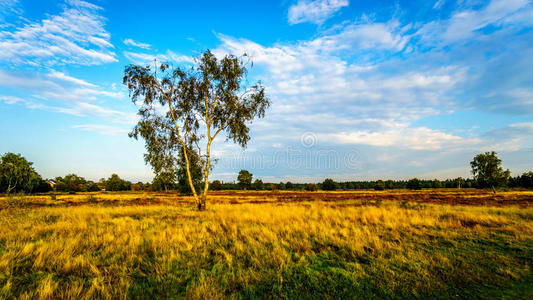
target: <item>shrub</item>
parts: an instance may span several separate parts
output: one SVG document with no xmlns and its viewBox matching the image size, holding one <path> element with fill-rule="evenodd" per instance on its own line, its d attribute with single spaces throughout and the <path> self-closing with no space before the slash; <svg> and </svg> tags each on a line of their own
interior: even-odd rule
<svg viewBox="0 0 533 300">
<path fill-rule="evenodd" d="M 318 191 L 318 186 L 315 184 L 307 184 L 305 188 L 306 191 Z"/>
</svg>

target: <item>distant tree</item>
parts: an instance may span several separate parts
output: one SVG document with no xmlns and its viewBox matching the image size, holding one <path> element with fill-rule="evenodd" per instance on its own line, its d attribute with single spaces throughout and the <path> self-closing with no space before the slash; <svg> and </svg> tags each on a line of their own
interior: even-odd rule
<svg viewBox="0 0 533 300">
<path fill-rule="evenodd" d="M 105 187 L 107 191 L 121 191 L 130 190 L 131 184 L 131 182 L 126 181 L 122 179 L 116 174 L 112 174 L 106 181 L 105 183 Z"/>
<path fill-rule="evenodd" d="M 0 191 L 7 193 L 18 192 L 22 192 L 31 193 L 35 185 L 41 177 L 36 172 L 32 166 L 32 162 L 27 161 L 24 157 L 19 154 L 7 153 L 0 158 Z"/>
<path fill-rule="evenodd" d="M 432 188 L 438 189 L 436 188 L 441 188 L 442 186 L 441 182 L 437 179 L 434 179 L 432 182 Z"/>
<path fill-rule="evenodd" d="M 156 67 L 131 65 L 126 67 L 123 82 L 128 88 L 133 101 L 142 100 L 139 112 L 141 118 L 136 127 L 138 134 L 132 134 L 136 139 L 139 133 L 145 140 L 148 148 L 154 141 L 154 136 L 164 140 L 164 150 L 181 148 L 184 156 L 188 182 L 199 210 L 205 209 L 211 168 L 211 144 L 220 132 L 225 132 L 228 139 L 245 148 L 250 137 L 248 124 L 258 117 L 263 117 L 270 103 L 266 96 L 264 87 L 259 83 L 249 86 L 246 79 L 247 65 L 245 61 L 232 55 L 227 55 L 219 60 L 211 51 L 207 50 L 190 69 L 174 68 L 164 63 Z M 189 157 L 195 151 L 202 167 L 204 184 L 203 191 L 198 195 L 190 170 Z M 195 146 L 194 151 L 188 151 L 190 146 Z M 200 129 L 205 130 L 203 134 L 199 133 Z M 204 141 L 206 146 L 200 146 Z"/>
<path fill-rule="evenodd" d="M 72 192 L 87 191 L 88 189 L 87 185 L 87 181 L 82 177 L 75 174 L 69 174 L 62 177 L 57 177 L 55 178 L 56 184 L 56 190 L 59 191 L 67 191 Z M 57 188 L 57 184 L 60 184 L 59 189 Z"/>
<path fill-rule="evenodd" d="M 90 181 L 89 181 L 87 185 L 87 190 L 90 192 L 100 191 L 100 189 L 97 183 Z"/>
<path fill-rule="evenodd" d="M 32 193 L 44 193 L 48 192 L 52 190 L 52 188 L 45 179 L 44 181 L 40 176 L 33 178 L 32 187 Z"/>
<path fill-rule="evenodd" d="M 322 184 L 322 189 L 328 191 L 332 191 L 337 189 L 338 187 L 338 183 L 329 178 L 328 178 L 324 180 Z"/>
<path fill-rule="evenodd" d="M 353 182 L 346 182 L 344 188 L 347 190 L 351 190 L 355 189 L 355 186 Z"/>
<path fill-rule="evenodd" d="M 385 188 L 385 183 L 381 180 L 379 180 L 375 183 L 374 188 L 376 190 L 384 190 Z"/>
<path fill-rule="evenodd" d="M 505 169 L 505 172 L 501 166 L 501 160 L 497 157 L 496 152 L 492 151 L 476 155 L 470 163 L 472 168 L 472 173 L 476 181 L 478 186 L 482 188 L 492 188 L 494 192 L 496 192 L 496 188 L 507 185 L 508 180 L 510 176 L 510 171 Z"/>
<path fill-rule="evenodd" d="M 71 183 L 75 185 L 86 184 L 87 182 L 84 178 L 75 174 L 69 174 L 63 177 L 63 181 L 68 184 Z"/>
<path fill-rule="evenodd" d="M 286 185 L 282 182 L 280 182 L 277 186 L 278 189 L 281 190 L 286 190 Z"/>
<path fill-rule="evenodd" d="M 530 171 L 530 172 L 523 173 L 520 177 L 519 182 L 520 186 L 526 188 L 533 188 L 533 172 Z"/>
<path fill-rule="evenodd" d="M 277 186 L 274 184 L 271 183 L 267 186 L 269 186 L 269 190 L 274 191 L 278 190 L 277 189 Z"/>
<path fill-rule="evenodd" d="M 308 184 L 305 186 L 305 190 L 308 191 L 318 191 L 318 185 L 316 184 Z"/>
<path fill-rule="evenodd" d="M 261 179 L 257 179 L 253 182 L 252 187 L 255 190 L 263 190 L 264 186 L 264 184 L 262 180 Z"/>
<path fill-rule="evenodd" d="M 68 190 L 68 188 L 67 184 L 66 184 L 62 181 L 57 181 L 56 179 L 56 182 L 55 187 L 54 187 L 57 192 L 63 192 Z"/>
<path fill-rule="evenodd" d="M 285 185 L 285 186 L 287 190 L 291 190 L 294 189 L 294 185 L 293 183 L 288 181 Z"/>
<path fill-rule="evenodd" d="M 250 188 L 253 176 L 249 171 L 245 170 L 241 170 L 239 173 L 237 178 L 238 184 L 240 188 L 245 190 Z"/>
<path fill-rule="evenodd" d="M 455 185 L 459 190 L 462 187 L 465 182 L 465 180 L 461 177 L 456 178 L 454 181 L 455 181 Z"/>
<path fill-rule="evenodd" d="M 413 178 L 408 181 L 406 187 L 409 189 L 414 190 L 418 190 L 422 189 L 422 185 L 420 180 L 417 178 Z"/>
<path fill-rule="evenodd" d="M 389 180 L 385 181 L 385 189 L 394 189 L 395 185 L 393 180 Z"/>
<path fill-rule="evenodd" d="M 157 173 L 153 180 L 152 181 L 152 189 L 155 191 L 163 191 L 167 192 L 168 190 L 172 190 L 176 188 L 176 173 L 172 171 L 168 172 L 167 171 L 163 171 L 158 173 Z"/>
<path fill-rule="evenodd" d="M 222 188 L 222 183 L 218 180 L 214 180 L 210 185 L 210 189 L 213 190 L 218 191 L 216 190 L 221 190 Z"/>
</svg>

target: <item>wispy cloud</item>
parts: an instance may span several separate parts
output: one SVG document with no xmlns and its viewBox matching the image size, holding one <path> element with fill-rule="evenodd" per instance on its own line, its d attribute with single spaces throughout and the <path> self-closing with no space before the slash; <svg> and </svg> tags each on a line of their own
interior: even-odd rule
<svg viewBox="0 0 533 300">
<path fill-rule="evenodd" d="M 83 80 L 56 71 L 52 71 L 44 75 L 21 73 L 0 70 L 0 86 L 3 86 L 18 90 L 22 94 L 28 95 L 23 98 L 16 96 L 3 96 L 2 99 L 6 104 L 21 104 L 30 109 L 37 109 L 83 117 L 86 116 L 93 116 L 120 123 L 133 124 L 137 118 L 133 112 L 126 112 L 119 110 L 107 108 L 102 103 L 107 99 L 126 99 L 126 94 L 120 90 L 106 89 Z M 89 103 L 90 101 L 98 103 Z"/>
<path fill-rule="evenodd" d="M 289 7 L 288 16 L 288 20 L 291 25 L 301 23 L 308 22 L 317 24 L 321 24 L 325 21 L 331 17 L 338 11 L 342 8 L 349 5 L 348 0 L 299 0 L 297 3 Z"/>
<path fill-rule="evenodd" d="M 437 0 L 434 5 L 433 8 L 434 9 L 439 9 L 445 4 L 446 0 Z"/>
<path fill-rule="evenodd" d="M 165 54 L 158 54 L 142 53 L 125 51 L 123 54 L 127 59 L 136 64 L 146 64 L 153 63 L 155 59 L 159 62 L 163 62 L 186 63 L 194 63 L 194 58 L 190 56 L 177 54 L 172 51 L 168 50 Z"/>
<path fill-rule="evenodd" d="M 449 19 L 431 21 L 426 23 L 416 33 L 422 37 L 421 45 L 429 44 L 433 45 L 444 46 L 459 42 L 468 41 L 473 38 L 480 37 L 485 35 L 481 30 L 486 27 L 493 26 L 488 32 L 488 34 L 511 28 L 516 25 L 527 26 L 533 24 L 533 3 L 528 0 L 492 0 L 480 9 L 466 8 L 462 7 L 453 12 Z"/>
<path fill-rule="evenodd" d="M 95 85 L 87 82 L 83 80 L 69 76 L 61 72 L 55 71 L 53 71 L 46 75 L 48 76 L 48 77 L 57 79 L 78 85 L 86 86 L 91 87 L 95 87 Z"/>
<path fill-rule="evenodd" d="M 0 100 L 7 104 L 13 104 L 21 102 L 25 101 L 24 100 L 23 98 L 14 96 L 0 96 Z"/>
<path fill-rule="evenodd" d="M 30 23 L 10 31 L 0 31 L 0 61 L 8 61 L 13 64 L 28 64 L 49 66 L 54 65 L 71 63 L 85 65 L 92 65 L 113 62 L 117 61 L 110 39 L 110 35 L 105 29 L 105 20 L 100 14 L 102 9 L 95 5 L 82 1 L 68 1 L 62 13 L 58 15 L 50 16 L 40 22 Z"/>
<path fill-rule="evenodd" d="M 127 45 L 144 49 L 150 49 L 151 47 L 151 45 L 146 43 L 137 42 L 132 39 L 128 38 L 123 41 L 125 45 Z"/>
<path fill-rule="evenodd" d="M 347 144 L 359 144 L 374 146 L 387 147 L 406 148 L 416 150 L 435 150 L 442 149 L 445 144 L 448 150 L 453 146 L 457 146 L 472 145 L 480 143 L 480 139 L 466 139 L 437 130 L 430 129 L 425 127 L 418 127 L 416 128 L 401 128 L 394 130 L 390 130 L 377 132 L 365 131 L 360 131 L 330 134 L 329 136 L 335 142 Z"/>
<path fill-rule="evenodd" d="M 130 130 L 113 126 L 112 126 L 97 124 L 87 124 L 85 125 L 77 125 L 72 127 L 75 128 L 80 129 L 86 131 L 94 132 L 105 135 L 122 135 L 128 133 L 129 131 Z"/>
<path fill-rule="evenodd" d="M 3 21 L 4 19 L 7 15 L 16 14 L 20 14 L 22 13 L 22 9 L 18 0 L 0 0 L 0 21 Z M 2 28 L 1 24 L 0 28 Z"/>
</svg>

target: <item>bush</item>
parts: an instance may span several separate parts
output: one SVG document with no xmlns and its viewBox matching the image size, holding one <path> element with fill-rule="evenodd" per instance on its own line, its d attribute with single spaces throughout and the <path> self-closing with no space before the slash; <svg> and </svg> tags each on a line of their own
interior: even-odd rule
<svg viewBox="0 0 533 300">
<path fill-rule="evenodd" d="M 319 188 L 318 187 L 316 184 L 307 184 L 305 188 L 306 191 L 318 191 Z"/>
</svg>

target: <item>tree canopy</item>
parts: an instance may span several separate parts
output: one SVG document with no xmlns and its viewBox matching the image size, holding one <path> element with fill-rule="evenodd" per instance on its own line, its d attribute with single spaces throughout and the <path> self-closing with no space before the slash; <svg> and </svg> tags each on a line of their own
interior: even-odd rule
<svg viewBox="0 0 533 300">
<path fill-rule="evenodd" d="M 241 170 L 239 173 L 237 178 L 238 184 L 241 188 L 242 189 L 249 189 L 251 186 L 253 176 L 249 171 L 245 170 Z"/>
<path fill-rule="evenodd" d="M 29 193 L 33 191 L 34 187 L 39 185 L 42 180 L 39 174 L 38 175 L 32 166 L 32 162 L 27 161 L 24 157 L 19 154 L 7 153 L 0 158 L 0 191 L 3 191 L 7 193 L 18 192 L 25 192 Z"/>
<path fill-rule="evenodd" d="M 501 159 L 497 158 L 496 152 L 492 151 L 493 152 L 487 152 L 476 155 L 472 161 L 470 162 L 474 178 L 477 182 L 479 187 L 490 187 L 494 189 L 506 185 L 510 176 L 510 171 L 505 169 L 505 172 L 501 166 Z"/>
</svg>

